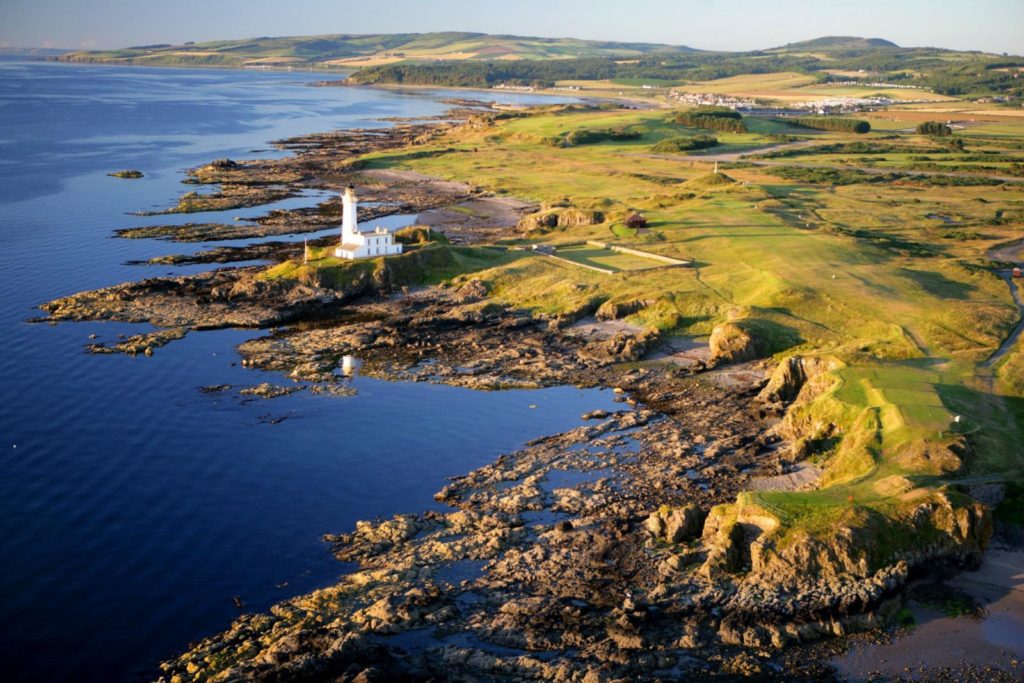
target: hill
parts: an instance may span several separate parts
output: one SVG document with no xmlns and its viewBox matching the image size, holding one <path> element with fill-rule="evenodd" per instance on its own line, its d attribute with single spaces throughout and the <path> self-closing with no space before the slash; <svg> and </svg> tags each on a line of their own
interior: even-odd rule
<svg viewBox="0 0 1024 683">
<path fill-rule="evenodd" d="M 900 46 L 893 42 L 879 38 L 866 38 L 850 36 L 826 36 L 820 38 L 793 43 L 773 49 L 772 51 L 789 51 L 810 50 L 825 52 L 840 50 L 844 51 L 851 50 L 872 50 L 882 48 L 899 48 Z"/>
<path fill-rule="evenodd" d="M 137 46 L 117 50 L 73 52 L 61 58 L 67 61 L 173 66 L 355 68 L 395 63 L 480 60 L 535 60 L 588 58 L 627 59 L 655 53 L 679 53 L 696 52 L 692 48 L 649 43 L 624 43 L 563 38 L 547 38 L 460 32 L 437 32 L 401 34 L 335 34 L 294 37 L 261 37 L 243 40 Z"/>
<path fill-rule="evenodd" d="M 59 56 L 71 52 L 68 50 L 51 48 L 35 47 L 0 47 L 0 57 L 25 58 L 50 58 Z"/>
<path fill-rule="evenodd" d="M 880 38 L 828 36 L 776 48 L 746 52 L 714 52 L 656 43 L 637 43 L 455 32 L 390 34 L 333 34 L 293 37 L 263 37 L 241 40 L 135 46 L 119 50 L 74 52 L 55 58 L 64 61 L 133 65 L 244 68 L 290 68 L 357 71 L 351 82 L 363 84 L 407 84 L 488 88 L 500 85 L 550 87 L 561 81 L 605 81 L 619 84 L 676 86 L 740 76 L 787 73 L 807 76 L 819 81 L 868 74 L 873 79 L 897 81 L 945 95 L 1019 95 L 1022 86 L 1016 70 L 1024 66 L 1024 58 L 932 48 L 905 48 Z"/>
</svg>

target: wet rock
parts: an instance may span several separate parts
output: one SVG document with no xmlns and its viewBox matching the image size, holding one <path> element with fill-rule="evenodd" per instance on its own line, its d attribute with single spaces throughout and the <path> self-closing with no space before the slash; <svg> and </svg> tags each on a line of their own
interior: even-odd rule
<svg viewBox="0 0 1024 683">
<path fill-rule="evenodd" d="M 302 390 L 302 386 L 282 386 L 269 383 L 262 383 L 257 385 L 240 389 L 239 394 L 246 396 L 254 396 L 267 399 L 276 398 L 289 395 Z"/>
<path fill-rule="evenodd" d="M 136 179 L 144 177 L 144 174 L 140 171 L 133 169 L 128 169 L 109 173 L 106 175 L 124 179 Z"/>
<path fill-rule="evenodd" d="M 160 330 L 153 332 L 130 336 L 112 343 L 96 343 L 86 345 L 86 350 L 91 353 L 98 354 L 124 353 L 132 356 L 142 353 L 147 356 L 153 356 L 153 349 L 161 347 L 171 342 L 185 337 L 187 332 L 185 328 L 174 328 L 172 329 Z"/>
</svg>

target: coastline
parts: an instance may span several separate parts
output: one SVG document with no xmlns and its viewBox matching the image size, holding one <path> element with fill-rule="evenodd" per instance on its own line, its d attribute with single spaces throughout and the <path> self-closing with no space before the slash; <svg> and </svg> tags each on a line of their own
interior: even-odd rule
<svg viewBox="0 0 1024 683">
<path fill-rule="evenodd" d="M 759 393 L 768 377 L 768 365 L 753 366 L 754 380 L 732 386 L 715 384 L 715 373 L 679 374 L 629 367 L 659 342 L 658 334 L 629 330 L 588 337 L 577 334 L 577 323 L 590 324 L 598 306 L 555 316 L 529 314 L 491 299 L 485 282 L 454 276 L 451 285 L 402 294 L 408 274 L 385 263 L 342 289 L 263 280 L 247 269 L 133 283 L 92 298 L 70 297 L 49 307 L 52 319 L 182 320 L 195 329 L 234 325 L 262 327 L 323 319 L 342 306 L 367 319 L 265 336 L 240 348 L 246 366 L 329 386 L 342 356 L 359 354 L 368 374 L 390 379 L 439 382 L 484 389 L 579 384 L 617 389 L 631 409 L 593 417 L 594 425 L 541 439 L 457 480 L 437 495 L 455 510 L 360 523 L 353 533 L 329 537 L 340 559 L 359 562 L 361 569 L 336 586 L 280 604 L 267 615 L 249 616 L 164 666 L 170 680 L 214 675 L 258 679 L 272 670 L 281 675 L 356 675 L 372 663 L 388 675 L 432 675 L 439 666 L 469 675 L 547 678 L 567 670 L 574 676 L 722 673 L 770 674 L 780 660 L 748 653 L 887 624 L 910 572 L 906 564 L 808 587 L 788 567 L 763 582 L 740 586 L 730 577 L 756 561 L 741 550 L 742 534 L 713 511 L 737 496 L 751 477 L 773 475 L 780 465 L 762 419 L 751 417 L 751 408 L 769 402 Z M 311 165 L 303 179 L 280 183 L 297 189 L 337 187 L 354 180 L 383 195 L 395 187 L 374 190 L 357 159 L 367 153 L 347 134 L 313 134 L 287 142 L 296 155 L 280 161 L 198 169 L 201 184 L 224 185 L 248 174 L 250 182 Z M 414 146 L 458 124 L 435 123 L 427 130 L 382 137 L 386 144 Z M 427 268 L 448 249 L 427 243 L 401 262 Z M 538 653 L 560 649 L 577 652 L 567 661 L 550 662 Z M 295 259 L 297 243 L 284 243 L 275 259 Z M 826 547 L 844 562 L 853 548 Z M 780 597 L 771 582 L 783 580 L 791 592 Z M 427 181 L 420 194 L 434 194 L 438 183 Z M 499 233 L 466 240 L 470 244 L 504 236 Z M 440 637 L 428 639 L 422 631 L 437 627 Z M 161 293 L 176 286 L 173 300 Z"/>
<path fill-rule="evenodd" d="M 182 64 L 142 64 L 81 60 L 69 60 L 58 57 L 42 57 L 35 59 L 25 57 L 26 61 L 36 61 L 91 66 L 146 68 L 161 68 L 233 71 L 261 71 L 277 73 L 291 73 L 337 75 L 342 78 L 311 83 L 312 87 L 354 87 L 371 88 L 392 91 L 446 91 L 534 96 L 566 99 L 570 98 L 582 102 L 609 103 L 632 103 L 647 108 L 667 108 L 669 104 L 644 97 L 589 95 L 583 92 L 563 91 L 545 89 L 525 91 L 463 86 L 400 84 L 368 84 L 346 83 L 347 78 L 358 71 L 358 69 L 331 69 L 311 67 L 304 69 L 281 67 L 255 67 L 220 65 Z"/>
<path fill-rule="evenodd" d="M 462 91 L 472 93 L 481 93 L 535 96 L 577 100 L 582 103 L 615 104 L 630 103 L 644 106 L 640 108 L 665 108 L 671 106 L 664 102 L 659 102 L 651 98 L 643 98 L 631 97 L 625 95 L 616 97 L 610 96 L 589 95 L 582 91 L 556 91 L 552 89 L 544 89 L 524 91 L 522 90 L 459 86 L 404 84 L 383 83 L 369 84 L 354 83 L 348 84 L 343 80 L 336 82 L 324 82 L 321 87 L 355 87 L 372 88 L 400 92 L 404 90 L 419 91 Z"/>
</svg>

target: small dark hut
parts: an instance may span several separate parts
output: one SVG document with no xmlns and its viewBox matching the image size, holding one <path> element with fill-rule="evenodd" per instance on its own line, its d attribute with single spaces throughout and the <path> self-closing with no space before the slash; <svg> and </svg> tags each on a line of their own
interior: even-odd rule
<svg viewBox="0 0 1024 683">
<path fill-rule="evenodd" d="M 647 220 L 641 213 L 634 213 L 627 217 L 625 222 L 626 226 L 632 229 L 639 229 L 647 226 Z"/>
</svg>

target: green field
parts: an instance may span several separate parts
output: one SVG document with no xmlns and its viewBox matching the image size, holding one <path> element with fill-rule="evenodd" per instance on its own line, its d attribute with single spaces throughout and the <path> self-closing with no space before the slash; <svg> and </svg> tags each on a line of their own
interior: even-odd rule
<svg viewBox="0 0 1024 683">
<path fill-rule="evenodd" d="M 558 247 L 555 253 L 559 257 L 585 265 L 609 270 L 617 272 L 626 271 L 642 270 L 666 265 L 665 262 L 633 254 L 624 253 L 590 245 L 571 245 L 573 246 Z"/>
</svg>

